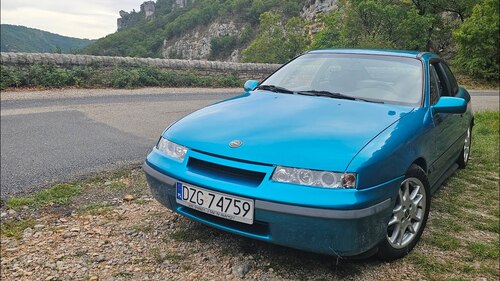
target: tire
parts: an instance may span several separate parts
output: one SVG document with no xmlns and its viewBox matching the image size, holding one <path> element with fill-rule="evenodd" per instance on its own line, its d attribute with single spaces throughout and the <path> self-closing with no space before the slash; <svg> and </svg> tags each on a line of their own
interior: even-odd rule
<svg viewBox="0 0 500 281">
<path fill-rule="evenodd" d="M 472 126 L 470 126 L 467 131 L 465 140 L 464 141 L 464 145 L 462 149 L 461 153 L 457 161 L 457 163 L 459 166 L 459 168 L 463 169 L 466 167 L 470 157 L 470 152 L 472 141 Z"/>
<path fill-rule="evenodd" d="M 387 233 L 385 237 L 378 246 L 378 257 L 383 260 L 389 261 L 401 258 L 408 254 L 414 247 L 420 238 L 427 222 L 430 206 L 430 186 L 425 172 L 417 165 L 413 164 L 406 173 L 404 181 L 401 183 L 393 210 L 387 226 Z"/>
</svg>

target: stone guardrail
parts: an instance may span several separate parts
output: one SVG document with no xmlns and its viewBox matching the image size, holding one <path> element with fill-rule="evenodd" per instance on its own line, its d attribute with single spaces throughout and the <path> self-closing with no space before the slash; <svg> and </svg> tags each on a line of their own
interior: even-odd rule
<svg viewBox="0 0 500 281">
<path fill-rule="evenodd" d="M 218 61 L 187 60 L 171 59 L 147 58 L 117 57 L 105 56 L 80 55 L 64 54 L 42 53 L 23 53 L 1 52 L 0 57 L 1 65 L 16 66 L 25 66 L 35 64 L 54 64 L 58 66 L 68 68 L 76 66 L 114 67 L 121 66 L 143 66 L 147 65 L 169 70 L 180 71 L 195 71 L 204 75 L 217 74 L 235 74 L 244 79 L 261 79 L 266 77 L 281 66 L 277 64 L 247 63 L 222 62 Z"/>
</svg>

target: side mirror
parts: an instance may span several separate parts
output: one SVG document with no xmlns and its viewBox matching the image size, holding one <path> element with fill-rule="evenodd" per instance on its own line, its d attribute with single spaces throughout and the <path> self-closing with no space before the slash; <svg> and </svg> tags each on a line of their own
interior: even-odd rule
<svg viewBox="0 0 500 281">
<path fill-rule="evenodd" d="M 244 85 L 244 91 L 248 93 L 248 92 L 252 91 L 259 85 L 259 81 L 255 80 L 248 80 Z"/>
<path fill-rule="evenodd" d="M 467 108 L 467 102 L 465 99 L 456 97 L 441 97 L 438 101 L 432 108 L 436 113 L 450 113 L 461 114 L 466 112 Z"/>
</svg>

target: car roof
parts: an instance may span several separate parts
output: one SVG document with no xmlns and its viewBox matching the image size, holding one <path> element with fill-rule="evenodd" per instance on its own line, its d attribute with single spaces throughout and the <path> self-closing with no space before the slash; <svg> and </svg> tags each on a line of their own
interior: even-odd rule
<svg viewBox="0 0 500 281">
<path fill-rule="evenodd" d="M 419 58 L 425 55 L 431 53 L 417 51 L 401 50 L 397 50 L 375 49 L 322 49 L 318 50 L 312 50 L 307 53 L 316 54 L 328 53 L 339 54 L 356 54 L 377 55 L 395 56 L 402 57 Z"/>
</svg>

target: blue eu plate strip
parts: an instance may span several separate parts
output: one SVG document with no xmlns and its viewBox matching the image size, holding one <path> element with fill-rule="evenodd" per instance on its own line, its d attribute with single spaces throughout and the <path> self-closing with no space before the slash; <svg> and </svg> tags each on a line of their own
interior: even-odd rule
<svg viewBox="0 0 500 281">
<path fill-rule="evenodd" d="M 177 194 L 177 199 L 182 200 L 182 184 L 181 182 L 177 182 L 176 184 Z"/>
</svg>

